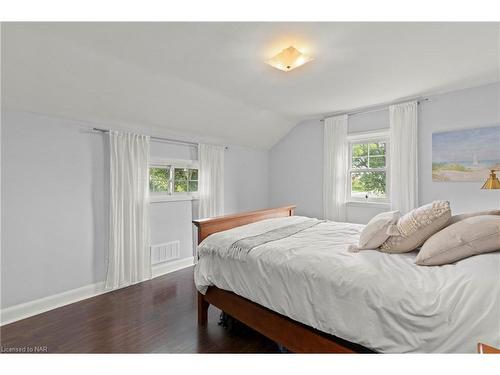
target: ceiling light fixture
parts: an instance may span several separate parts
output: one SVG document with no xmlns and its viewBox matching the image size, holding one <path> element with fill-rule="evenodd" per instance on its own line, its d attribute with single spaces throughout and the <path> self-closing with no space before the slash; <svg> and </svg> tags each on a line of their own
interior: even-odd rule
<svg viewBox="0 0 500 375">
<path fill-rule="evenodd" d="M 268 64 L 280 70 L 285 71 L 289 71 L 302 65 L 314 59 L 309 56 L 305 55 L 292 46 L 290 46 L 279 53 L 266 62 Z"/>
</svg>

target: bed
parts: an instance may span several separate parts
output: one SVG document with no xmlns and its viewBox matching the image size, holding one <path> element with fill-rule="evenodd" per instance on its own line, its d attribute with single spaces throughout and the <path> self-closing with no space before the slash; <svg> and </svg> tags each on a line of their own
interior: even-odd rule
<svg viewBox="0 0 500 375">
<path fill-rule="evenodd" d="M 317 220 L 294 215 L 294 205 L 280 208 L 194 221 L 198 228 L 199 258 L 195 270 L 195 283 L 198 290 L 198 323 L 205 326 L 208 306 L 213 305 L 279 343 L 293 352 L 324 352 L 351 353 L 371 351 L 385 353 L 458 353 L 475 352 L 477 343 L 482 342 L 495 346 L 500 346 L 500 252 L 468 258 L 452 265 L 437 267 L 423 267 L 414 265 L 415 252 L 404 254 L 386 254 L 370 250 L 357 253 L 347 252 L 347 245 L 356 243 L 364 225 Z"/>
</svg>

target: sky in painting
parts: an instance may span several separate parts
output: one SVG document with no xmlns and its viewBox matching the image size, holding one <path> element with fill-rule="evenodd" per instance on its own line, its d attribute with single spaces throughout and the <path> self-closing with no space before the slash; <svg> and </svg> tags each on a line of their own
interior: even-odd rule
<svg viewBox="0 0 500 375">
<path fill-rule="evenodd" d="M 467 129 L 455 131 L 435 133 L 432 135 L 433 163 L 451 162 L 473 162 L 474 155 L 479 162 L 489 160 L 500 161 L 500 126 L 495 126 L 472 129 Z"/>
</svg>

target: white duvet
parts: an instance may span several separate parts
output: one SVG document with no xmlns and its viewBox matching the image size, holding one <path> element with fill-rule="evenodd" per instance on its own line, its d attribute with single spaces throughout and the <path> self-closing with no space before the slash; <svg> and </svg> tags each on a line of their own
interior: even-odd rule
<svg viewBox="0 0 500 375">
<path fill-rule="evenodd" d="M 379 352 L 392 353 L 421 352 L 475 352 L 478 341 L 500 348 L 500 252 L 480 255 L 460 261 L 455 264 L 437 267 L 418 266 L 414 264 L 416 252 L 404 254 L 387 254 L 371 250 L 352 253 L 347 251 L 347 245 L 356 243 L 363 225 L 334 222 L 322 223 L 285 238 L 254 247 L 243 260 L 224 258 L 218 255 L 237 240 L 302 221 L 304 217 L 294 216 L 266 220 L 211 235 L 202 242 L 198 248 L 199 260 L 195 268 L 195 284 L 202 294 L 212 285 L 230 291 L 302 323 Z"/>
</svg>

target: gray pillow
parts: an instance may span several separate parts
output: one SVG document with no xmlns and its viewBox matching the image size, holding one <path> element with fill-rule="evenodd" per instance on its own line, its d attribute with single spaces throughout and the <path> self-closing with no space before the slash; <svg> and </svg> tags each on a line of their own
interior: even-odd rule
<svg viewBox="0 0 500 375">
<path fill-rule="evenodd" d="M 470 217 L 448 226 L 431 237 L 425 242 L 418 254 L 416 260 L 416 264 L 429 266 L 449 264 L 474 255 L 500 250 L 500 215 L 484 215 Z"/>
<path fill-rule="evenodd" d="M 481 211 L 475 212 L 462 214 L 454 215 L 451 218 L 448 224 L 449 225 L 453 224 L 457 222 L 465 219 L 470 217 L 486 215 L 500 215 L 500 209 L 496 209 L 494 210 Z"/>
<path fill-rule="evenodd" d="M 446 226 L 451 216 L 450 206 L 448 201 L 435 201 L 431 203 L 415 209 L 406 214 L 399 219 L 395 227 L 389 227 L 388 230 L 392 235 L 382 244 L 381 251 L 391 253 L 402 253 L 412 251 L 420 246 L 431 236 Z"/>
</svg>

